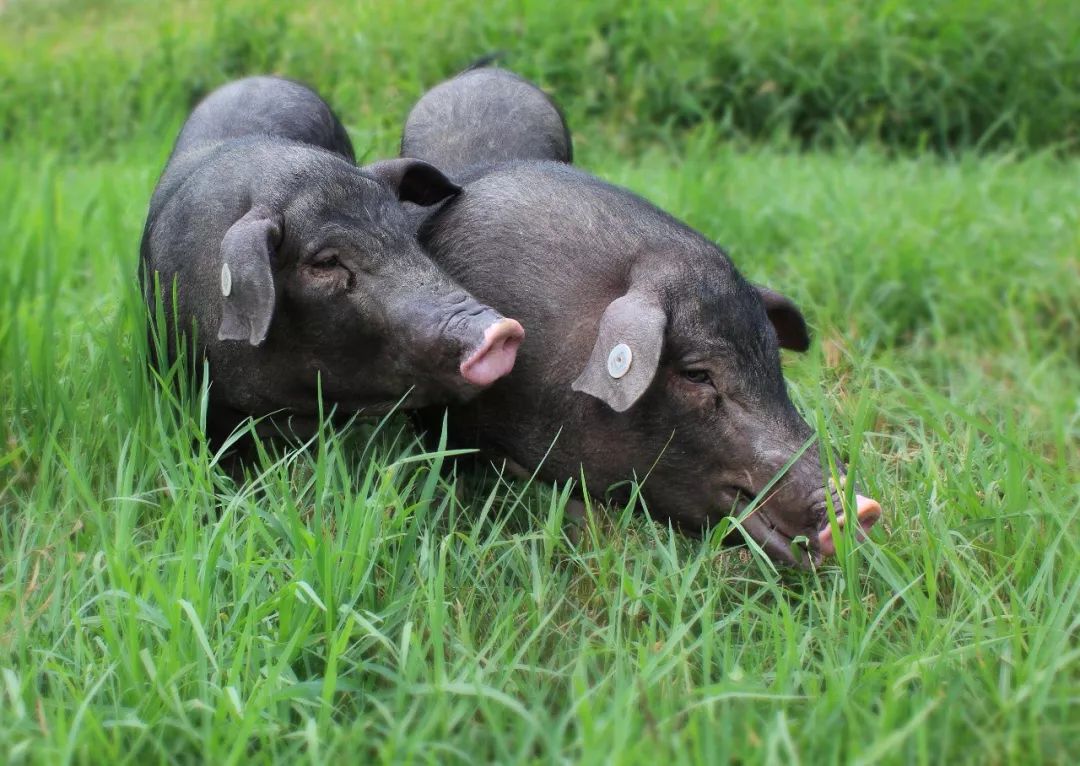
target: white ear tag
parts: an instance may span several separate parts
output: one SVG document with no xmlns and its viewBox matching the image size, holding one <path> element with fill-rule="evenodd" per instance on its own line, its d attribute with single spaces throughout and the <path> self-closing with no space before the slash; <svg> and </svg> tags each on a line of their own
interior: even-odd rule
<svg viewBox="0 0 1080 766">
<path fill-rule="evenodd" d="M 221 293 L 223 297 L 227 297 L 231 294 L 232 280 L 231 271 L 227 263 L 223 263 L 221 268 L 220 281 Z"/>
<path fill-rule="evenodd" d="M 625 343 L 620 343 L 615 346 L 610 353 L 607 362 L 607 370 L 609 375 L 614 379 L 618 379 L 626 375 L 630 368 L 632 363 L 633 355 L 631 349 Z"/>
</svg>

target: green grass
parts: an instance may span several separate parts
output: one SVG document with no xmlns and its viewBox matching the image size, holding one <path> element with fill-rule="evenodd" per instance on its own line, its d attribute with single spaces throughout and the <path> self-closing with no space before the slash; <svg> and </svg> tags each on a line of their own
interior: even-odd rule
<svg viewBox="0 0 1080 766">
<path fill-rule="evenodd" d="M 690 139 L 679 156 L 657 149 L 635 160 L 591 151 L 582 162 L 656 200 L 727 244 L 748 274 L 789 290 L 805 305 L 819 340 L 810 355 L 786 360 L 796 400 L 855 467 L 889 514 L 875 539 L 815 573 L 776 573 L 749 553 L 677 536 L 630 509 L 595 521 L 578 544 L 563 535 L 564 489 L 457 476 L 442 453 L 425 454 L 399 418 L 324 436 L 306 452 L 269 455 L 239 484 L 220 469 L 202 441 L 198 401 L 176 403 L 140 376 L 142 325 L 134 272 L 135 246 L 159 157 L 76 165 L 46 153 L 0 160 L 0 239 L 8 245 L 0 267 L 0 505 L 0 749 L 12 761 L 324 759 L 709 761 L 1066 762 L 1080 755 L 1080 593 L 1078 540 L 1080 415 L 1077 316 L 1077 165 L 1045 158 L 891 162 L 875 152 L 799 155 L 776 147 L 737 152 L 703 135 Z"/>
<path fill-rule="evenodd" d="M 662 5 L 622 0 L 501 0 L 487 4 L 456 0 L 314 0 L 300 4 L 269 3 L 265 0 L 181 0 L 166 4 L 136 0 L 15 0 L 0 18 L 0 140 L 19 143 L 27 134 L 77 154 L 114 155 L 133 139 L 172 135 L 193 102 L 222 81 L 251 72 L 277 71 L 311 82 L 351 116 L 357 129 L 382 135 L 395 133 L 415 94 L 487 52 L 504 51 L 509 65 L 547 85 L 566 106 L 576 131 L 638 148 L 700 125 L 719 125 L 727 136 L 757 138 L 788 134 L 805 146 L 842 146 L 868 140 L 907 151 L 928 147 L 944 153 L 973 148 L 1052 148 L 1072 153 L 1080 144 L 1080 5 L 1073 0 L 936 0 L 932 2 L 687 0 Z"/>
<path fill-rule="evenodd" d="M 0 18 L 0 438 L 0 761 L 16 763 L 399 761 L 1070 763 L 1080 755 L 1080 162 L 1058 151 L 1030 149 L 1074 137 L 1076 92 L 1056 98 L 1046 82 L 1075 82 L 1075 9 L 1069 4 L 881 4 L 849 18 L 842 3 L 761 12 L 750 1 L 729 4 L 725 24 L 693 25 L 693 15 L 646 18 L 611 4 L 502 4 L 486 16 L 450 1 L 407 14 L 402 4 L 370 3 L 334 10 L 322 2 L 286 17 L 248 0 L 217 11 L 201 0 L 168 6 L 114 1 L 17 3 Z M 392 154 L 397 124 L 418 92 L 479 51 L 509 47 L 513 66 L 557 88 L 571 116 L 581 165 L 645 195 L 727 246 L 746 275 L 790 293 L 804 307 L 817 338 L 811 353 L 784 359 L 795 401 L 888 513 L 869 545 L 851 546 L 817 572 L 779 572 L 749 552 L 672 534 L 633 506 L 593 517 L 580 540 L 568 540 L 563 519 L 568 489 L 458 473 L 447 451 L 425 451 L 401 416 L 322 434 L 306 450 L 264 453 L 242 481 L 221 468 L 202 435 L 202 392 L 149 381 L 135 259 L 147 200 L 189 100 L 229 76 L 272 68 L 326 86 L 365 157 Z M 728 65 L 694 52 L 695 34 L 734 48 L 744 88 L 777 71 L 816 81 L 764 115 L 789 127 L 757 130 L 717 111 L 725 93 L 681 87 Z M 912 131 L 851 128 L 877 91 L 911 107 Z M 1037 51 L 1012 69 L 965 58 L 990 28 Z M 879 50 L 878 69 L 839 58 L 808 66 L 814 49 L 850 37 Z M 957 90 L 906 90 L 904 78 L 924 66 L 969 84 Z M 936 139 L 958 116 L 1005 108 L 1009 116 L 992 134 L 977 120 L 948 141 Z M 794 116 L 811 95 L 836 108 L 805 135 Z M 1043 139 L 1029 132 L 1032 103 L 1046 110 Z M 948 154 L 895 153 L 924 143 Z M 835 148 L 800 153 L 807 142 Z"/>
</svg>

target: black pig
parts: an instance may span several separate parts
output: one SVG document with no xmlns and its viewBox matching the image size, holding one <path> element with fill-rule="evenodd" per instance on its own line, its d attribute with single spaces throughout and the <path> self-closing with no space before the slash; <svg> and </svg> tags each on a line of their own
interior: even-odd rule
<svg viewBox="0 0 1080 766">
<path fill-rule="evenodd" d="M 169 339 L 196 329 L 195 359 L 208 359 L 211 378 L 210 430 L 220 438 L 244 417 L 277 413 L 290 417 L 292 432 L 302 434 L 318 412 L 320 387 L 327 407 L 343 413 L 384 411 L 412 389 L 407 406 L 466 398 L 511 370 L 523 332 L 519 324 L 481 303 L 436 267 L 415 239 L 414 229 L 407 224 L 402 202 L 431 206 L 456 195 L 460 189 L 430 164 L 414 160 L 391 160 L 360 169 L 353 165 L 345 131 L 317 95 L 289 81 L 259 78 L 254 100 L 243 81 L 213 93 L 191 116 L 152 197 L 141 246 L 142 274 L 147 302 L 163 301 Z M 248 125 L 254 133 L 236 136 L 236 125 Z"/>
<path fill-rule="evenodd" d="M 478 446 L 550 481 L 584 477 L 594 488 L 607 488 L 634 477 L 646 478 L 641 492 L 651 512 L 687 528 L 701 528 L 746 507 L 814 436 L 789 399 L 781 372 L 779 349 L 806 350 L 810 342 L 802 314 L 788 298 L 745 281 L 725 254 L 704 237 L 636 195 L 561 163 L 520 161 L 475 168 L 464 180 L 464 191 L 424 221 L 420 239 L 438 263 L 480 299 L 503 311 L 513 310 L 531 328 L 513 373 L 467 404 L 450 409 L 451 436 L 459 446 Z M 743 526 L 773 559 L 805 564 L 805 554 L 791 551 L 794 538 L 806 537 L 812 558 L 834 550 L 825 512 L 829 498 L 842 510 L 841 493 L 825 480 L 816 444 L 803 451 Z M 876 502 L 856 496 L 856 515 L 867 528 L 881 515 Z"/>
</svg>

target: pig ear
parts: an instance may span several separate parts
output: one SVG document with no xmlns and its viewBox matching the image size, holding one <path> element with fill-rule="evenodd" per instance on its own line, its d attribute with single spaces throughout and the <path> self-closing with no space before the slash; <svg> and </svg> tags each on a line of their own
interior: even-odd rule
<svg viewBox="0 0 1080 766">
<path fill-rule="evenodd" d="M 462 189 L 434 166 L 424 161 L 406 158 L 377 162 L 362 169 L 392 189 L 400 201 L 413 203 L 423 206 L 432 206 L 458 194 Z"/>
<path fill-rule="evenodd" d="M 768 317 L 776 331 L 779 341 L 779 345 L 783 348 L 800 352 L 806 352 L 810 345 L 810 338 L 804 317 L 794 302 L 782 294 L 762 286 L 754 285 L 756 290 L 760 296 Z"/>
<path fill-rule="evenodd" d="M 282 223 L 279 216 L 266 208 L 260 206 L 254 208 L 236 222 L 226 233 L 220 247 L 221 262 L 220 287 L 222 298 L 222 317 L 218 332 L 218 340 L 246 340 L 253 346 L 259 346 L 266 338 L 274 310 L 276 293 L 271 270 L 271 261 L 280 242 Z"/>
<path fill-rule="evenodd" d="M 617 412 L 624 412 L 632 406 L 648 388 L 656 374 L 662 350 L 666 323 L 666 314 L 655 298 L 632 290 L 609 304 L 600 321 L 597 340 L 585 368 L 571 386 L 573 390 L 589 394 L 603 401 Z"/>
</svg>

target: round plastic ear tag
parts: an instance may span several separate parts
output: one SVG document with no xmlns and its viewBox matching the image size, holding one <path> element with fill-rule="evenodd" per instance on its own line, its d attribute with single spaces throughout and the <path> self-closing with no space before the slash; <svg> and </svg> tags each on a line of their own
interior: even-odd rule
<svg viewBox="0 0 1080 766">
<path fill-rule="evenodd" d="M 220 281 L 221 293 L 223 297 L 227 297 L 231 294 L 232 280 L 231 271 L 227 263 L 223 263 L 221 268 Z"/>
<path fill-rule="evenodd" d="M 607 362 L 607 371 L 612 378 L 618 379 L 626 375 L 631 366 L 633 357 L 631 349 L 626 344 L 620 343 L 615 346 L 610 353 Z"/>
</svg>

